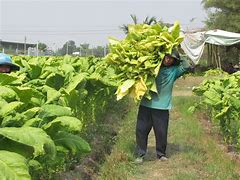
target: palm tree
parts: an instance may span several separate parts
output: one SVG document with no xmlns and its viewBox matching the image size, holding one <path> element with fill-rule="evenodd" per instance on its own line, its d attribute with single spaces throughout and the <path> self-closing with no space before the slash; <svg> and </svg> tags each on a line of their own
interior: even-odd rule
<svg viewBox="0 0 240 180">
<path fill-rule="evenodd" d="M 128 34 L 128 25 L 124 24 L 121 26 L 120 25 L 120 29 L 124 31 L 125 34 Z M 137 25 L 137 19 L 136 15 L 131 15 L 133 14 L 130 15 L 135 25 L 136 23 Z"/>
<path fill-rule="evenodd" d="M 143 22 L 143 24 L 148 24 L 149 25 L 158 23 L 157 22 L 156 17 L 152 17 L 150 18 L 147 16 Z"/>
<path fill-rule="evenodd" d="M 151 17 L 151 18 L 147 16 L 143 22 L 143 24 L 146 24 L 150 25 L 158 23 L 156 19 L 156 17 Z M 128 25 L 124 24 L 121 26 L 120 25 L 120 29 L 124 31 L 125 34 L 128 34 Z M 130 15 L 134 23 L 134 24 L 138 24 L 138 21 L 136 15 L 131 15 L 133 14 Z M 160 20 L 159 22 L 161 22 Z"/>
</svg>

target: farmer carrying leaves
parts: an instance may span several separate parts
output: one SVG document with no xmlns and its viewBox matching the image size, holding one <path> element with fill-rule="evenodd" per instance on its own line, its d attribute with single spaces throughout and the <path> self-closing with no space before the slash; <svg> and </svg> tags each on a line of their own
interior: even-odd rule
<svg viewBox="0 0 240 180">
<path fill-rule="evenodd" d="M 137 153 L 138 157 L 135 161 L 137 163 L 142 163 L 147 150 L 147 145 L 148 135 L 152 127 L 154 131 L 155 135 L 156 143 L 156 152 L 158 160 L 167 160 L 166 154 L 167 138 L 168 127 L 169 117 L 169 111 L 172 106 L 172 91 L 175 80 L 181 76 L 188 71 L 192 70 L 190 63 L 185 59 L 181 59 L 177 50 L 173 49 L 171 54 L 166 54 L 163 59 L 159 73 L 156 78 L 156 84 L 158 93 L 151 93 L 151 100 L 143 97 L 140 103 L 137 119 L 136 132 Z"/>
<path fill-rule="evenodd" d="M 177 50 L 184 38 L 180 32 L 180 26 L 178 22 L 175 22 L 173 26 L 168 28 L 157 23 L 153 25 L 142 24 L 132 25 L 128 25 L 128 33 L 125 39 L 121 40 L 110 38 L 110 52 L 105 59 L 115 70 L 115 75 L 114 80 L 116 80 L 118 85 L 116 92 L 117 100 L 119 100 L 128 95 L 133 98 L 136 102 L 140 101 L 140 105 L 137 119 L 136 132 L 137 156 L 136 162 L 142 162 L 147 150 L 147 142 L 148 134 L 153 126 L 156 138 L 156 150 L 158 159 L 167 160 L 166 155 L 167 135 L 169 116 L 169 109 L 171 109 L 172 89 L 175 80 L 186 72 L 190 66 L 186 58 L 180 57 L 180 56 Z"/>
</svg>

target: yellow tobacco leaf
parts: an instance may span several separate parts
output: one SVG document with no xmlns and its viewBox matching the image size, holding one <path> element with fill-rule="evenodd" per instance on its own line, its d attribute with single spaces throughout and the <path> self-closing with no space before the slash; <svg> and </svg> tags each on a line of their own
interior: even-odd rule
<svg viewBox="0 0 240 180">
<path fill-rule="evenodd" d="M 123 98 L 124 96 L 128 94 L 130 88 L 134 85 L 135 81 L 136 80 L 129 79 L 125 81 L 124 81 L 122 85 L 119 86 L 115 94 L 117 94 L 117 100 L 119 100 Z"/>
<path fill-rule="evenodd" d="M 147 90 L 147 86 L 146 86 L 145 82 L 144 82 L 142 77 L 140 77 L 140 79 L 136 82 L 134 86 L 135 92 L 135 96 L 134 98 L 138 100 L 139 100 L 143 97 Z"/>
</svg>

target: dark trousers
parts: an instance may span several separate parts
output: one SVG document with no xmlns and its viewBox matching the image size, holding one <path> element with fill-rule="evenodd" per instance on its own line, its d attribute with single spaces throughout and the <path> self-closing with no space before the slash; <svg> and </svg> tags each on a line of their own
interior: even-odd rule
<svg viewBox="0 0 240 180">
<path fill-rule="evenodd" d="M 149 108 L 144 106 L 140 106 L 139 109 L 137 118 L 136 131 L 137 155 L 141 156 L 146 154 L 147 150 L 147 148 L 148 136 L 152 126 L 154 131 L 156 143 L 156 152 L 158 156 L 166 155 L 167 137 L 168 130 L 169 114 L 169 110 L 164 110 Z"/>
</svg>

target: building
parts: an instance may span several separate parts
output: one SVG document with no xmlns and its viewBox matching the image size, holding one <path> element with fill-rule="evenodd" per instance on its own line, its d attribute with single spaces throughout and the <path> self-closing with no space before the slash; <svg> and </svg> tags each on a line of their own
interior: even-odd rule
<svg viewBox="0 0 240 180">
<path fill-rule="evenodd" d="M 28 50 L 29 48 L 33 48 L 36 47 L 36 44 L 24 42 L 19 42 L 11 41 L 1 40 L 0 38 L 0 52 L 3 52 L 7 54 L 17 55 L 20 54 L 26 55 L 28 54 Z"/>
</svg>

